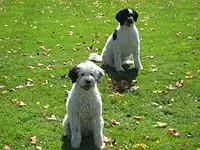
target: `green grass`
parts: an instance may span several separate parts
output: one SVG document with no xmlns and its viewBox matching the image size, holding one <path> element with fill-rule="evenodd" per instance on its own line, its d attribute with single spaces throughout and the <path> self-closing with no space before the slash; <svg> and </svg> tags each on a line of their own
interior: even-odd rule
<svg viewBox="0 0 200 150">
<path fill-rule="evenodd" d="M 116 149 L 116 147 L 124 150 L 127 145 L 130 150 L 137 144 L 146 144 L 150 150 L 167 149 L 165 150 L 174 149 L 194 150 L 200 148 L 200 105 L 199 101 L 200 95 L 200 60 L 199 26 L 200 20 L 200 4 L 197 0 L 165 1 L 141 1 L 137 0 L 133 1 L 119 0 L 104 1 L 78 0 L 69 1 L 61 0 L 34 0 L 30 1 L 20 0 L 0 0 L 0 84 L 5 86 L 0 89 L 0 146 L 3 150 L 4 145 L 8 145 L 12 150 L 17 149 L 36 149 L 29 142 L 30 136 L 37 136 L 38 140 L 36 146 L 40 146 L 44 149 L 52 150 L 61 149 L 63 143 L 62 138 L 63 130 L 61 124 L 63 118 L 65 114 L 65 106 L 64 99 L 65 91 L 71 88 L 71 80 L 61 78 L 71 67 L 80 62 L 86 60 L 88 56 L 93 51 L 86 48 L 92 45 L 100 53 L 105 43 L 107 36 L 113 32 L 117 25 L 114 16 L 119 9 L 126 7 L 131 7 L 137 10 L 139 14 L 137 25 L 140 32 L 141 44 L 141 58 L 144 69 L 140 71 L 136 84 L 141 88 L 134 92 L 125 92 L 121 97 L 108 89 L 110 83 L 108 76 L 104 76 L 103 83 L 98 86 L 102 94 L 103 104 L 103 114 L 105 121 L 104 135 L 108 137 L 116 140 L 117 144 L 110 148 L 108 144 L 106 149 Z M 174 84 L 179 80 L 184 80 L 184 86 L 171 91 L 167 94 L 159 94 L 153 93 L 153 91 L 166 89 L 167 85 Z M 15 89 L 16 86 L 26 84 L 28 78 L 32 79 L 34 86 Z M 167 133 L 169 128 L 174 128 L 180 132 L 180 137 L 175 137 Z M 163 122 L 168 124 L 166 128 L 158 128 L 154 126 L 158 121 Z M 12 99 L 22 100 L 27 106 L 18 106 Z M 52 114 L 56 115 L 57 121 L 50 121 L 45 118 Z M 109 122 L 114 119 L 120 123 L 119 125 L 112 127 Z M 191 80 L 185 78 L 187 72 L 191 72 L 193 76 Z M 150 72 L 151 65 L 156 65 L 157 72 Z M 139 120 L 134 119 L 134 116 L 144 116 L 144 118 Z M 53 69 L 48 70 L 44 69 L 49 65 L 53 65 Z M 39 46 L 45 46 L 49 51 L 44 50 Z M 73 31 L 73 36 L 68 35 L 69 31 Z M 155 56 L 155 59 L 149 59 L 148 56 Z M 43 66 L 37 66 L 38 62 L 44 64 Z M 32 71 L 29 66 L 36 67 Z M 43 84 L 45 80 L 49 80 L 47 84 Z M 45 57 L 44 52 L 50 55 Z M 146 140 L 144 136 L 150 136 Z M 49 108 L 44 108 L 47 104 Z M 174 101 L 170 101 L 173 97 Z"/>
</svg>

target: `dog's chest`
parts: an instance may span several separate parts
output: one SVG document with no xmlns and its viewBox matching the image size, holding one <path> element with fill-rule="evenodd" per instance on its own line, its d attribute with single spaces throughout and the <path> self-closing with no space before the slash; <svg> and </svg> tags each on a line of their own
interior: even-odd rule
<svg viewBox="0 0 200 150">
<path fill-rule="evenodd" d="M 91 96 L 86 96 L 88 97 L 82 97 L 82 100 L 81 98 L 78 104 L 78 108 L 76 109 L 80 109 L 77 111 L 79 111 L 79 115 L 81 119 L 91 119 L 95 117 L 97 113 L 101 113 L 99 112 L 98 112 L 100 107 L 97 102 L 95 98 L 93 100 Z"/>
</svg>

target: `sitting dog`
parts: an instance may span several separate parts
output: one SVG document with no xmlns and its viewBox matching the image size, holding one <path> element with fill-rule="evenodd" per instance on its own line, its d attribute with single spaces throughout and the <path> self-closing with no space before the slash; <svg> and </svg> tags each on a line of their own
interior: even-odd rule
<svg viewBox="0 0 200 150">
<path fill-rule="evenodd" d="M 71 69 L 68 74 L 69 78 L 71 78 L 73 85 L 69 93 L 66 104 L 67 109 L 67 113 L 63 121 L 64 131 L 64 136 L 71 136 L 71 146 L 74 148 L 79 148 L 80 146 L 81 140 L 83 136 L 88 136 L 91 132 L 94 139 L 94 143 L 97 148 L 101 148 L 104 147 L 103 138 L 103 130 L 104 122 L 102 116 L 102 102 L 101 98 L 100 93 L 97 87 L 97 83 L 99 83 L 104 73 L 103 69 L 102 69 L 91 61 L 88 61 L 81 63 Z"/>
<path fill-rule="evenodd" d="M 124 68 L 121 66 L 126 63 L 132 63 L 134 62 L 135 68 L 138 70 L 143 68 L 141 64 L 140 57 L 140 45 L 139 34 L 136 26 L 136 22 L 138 17 L 138 13 L 132 9 L 128 8 L 121 10 L 117 13 L 115 19 L 119 22 L 119 26 L 117 28 L 109 37 L 103 49 L 101 56 L 95 53 L 91 53 L 89 57 L 89 60 L 94 61 L 102 61 L 103 65 L 107 65 L 116 69 L 116 71 L 124 71 Z M 133 58 L 134 61 L 132 61 Z"/>
</svg>

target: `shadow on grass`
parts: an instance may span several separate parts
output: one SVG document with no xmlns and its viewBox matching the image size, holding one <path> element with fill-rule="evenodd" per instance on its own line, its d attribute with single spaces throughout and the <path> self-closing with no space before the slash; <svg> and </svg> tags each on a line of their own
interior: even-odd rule
<svg viewBox="0 0 200 150">
<path fill-rule="evenodd" d="M 93 137 L 94 136 L 89 136 L 87 137 L 83 137 L 82 140 L 80 147 L 78 150 L 101 150 L 97 148 L 96 148 L 94 144 Z M 62 150 L 74 150 L 71 146 L 70 142 L 70 138 L 66 136 L 63 136 L 62 139 L 63 143 L 62 146 Z"/>
<path fill-rule="evenodd" d="M 116 90 L 118 92 L 122 93 L 126 91 L 126 90 L 130 90 L 135 84 L 137 82 L 132 82 L 137 80 L 136 79 L 138 75 L 138 69 L 134 68 L 131 68 L 131 66 L 127 64 L 125 64 L 124 66 L 123 64 L 124 72 L 117 72 L 114 68 L 107 66 L 104 65 L 100 67 L 105 70 L 105 71 L 111 79 L 111 87 L 109 88 Z"/>
</svg>

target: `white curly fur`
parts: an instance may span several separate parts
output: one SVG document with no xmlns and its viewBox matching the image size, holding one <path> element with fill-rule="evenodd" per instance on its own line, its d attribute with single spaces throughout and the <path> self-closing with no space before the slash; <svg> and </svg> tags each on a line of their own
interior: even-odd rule
<svg viewBox="0 0 200 150">
<path fill-rule="evenodd" d="M 66 104 L 67 109 L 67 113 L 63 121 L 64 131 L 64 136 L 69 136 L 71 139 L 71 146 L 74 148 L 79 148 L 80 146 L 81 140 L 83 136 L 87 136 L 88 134 L 92 133 L 94 138 L 94 144 L 95 144 L 97 148 L 104 147 L 103 138 L 103 130 L 104 122 L 102 116 L 102 102 L 99 90 L 98 91 L 97 83 L 102 76 L 103 74 L 103 70 L 98 66 L 92 62 L 88 61 L 86 62 L 78 64 L 75 69 L 78 76 L 69 93 Z M 89 85 L 88 83 L 89 80 Z"/>
</svg>

